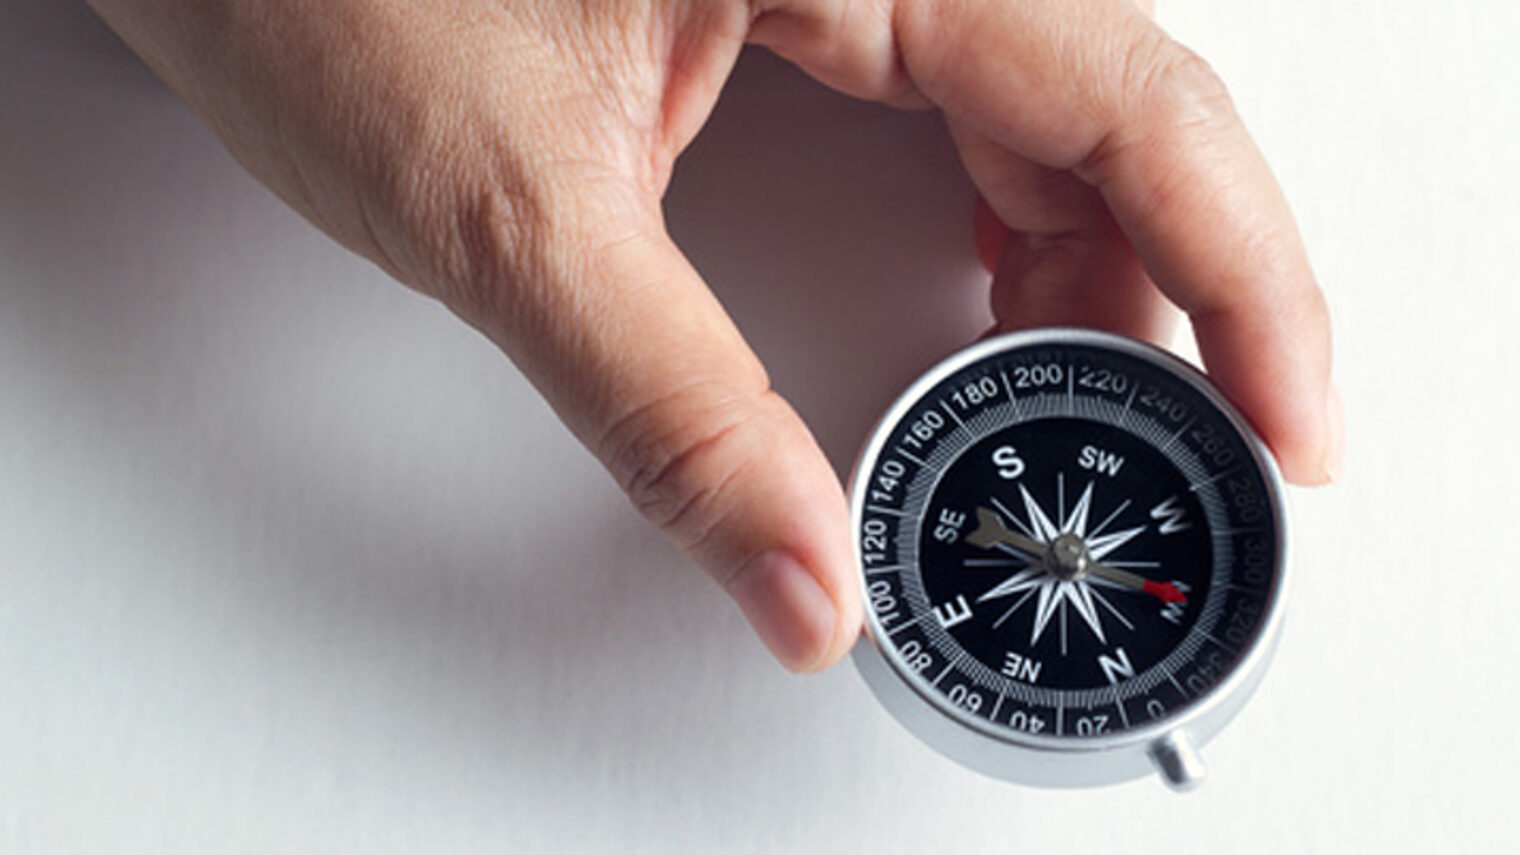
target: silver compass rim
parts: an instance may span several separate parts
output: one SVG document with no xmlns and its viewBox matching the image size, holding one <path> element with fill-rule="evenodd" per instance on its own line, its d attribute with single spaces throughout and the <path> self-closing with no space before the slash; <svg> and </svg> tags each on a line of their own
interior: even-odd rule
<svg viewBox="0 0 1520 855">
<path fill-rule="evenodd" d="M 872 609 L 866 607 L 863 630 L 851 657 L 872 692 L 895 719 L 931 748 L 976 770 L 1003 780 L 1048 786 L 1089 786 L 1115 783 L 1144 776 L 1157 770 L 1152 754 L 1161 743 L 1178 738 L 1197 749 L 1233 719 L 1261 681 L 1280 635 L 1287 589 L 1289 540 L 1284 485 L 1275 459 L 1244 416 L 1197 368 L 1161 347 L 1113 333 L 1074 327 L 1048 327 L 1007 333 L 980 341 L 947 357 L 928 369 L 901 393 L 874 424 L 848 478 L 852 549 L 861 596 L 868 602 L 859 533 L 863 520 L 867 482 L 892 428 L 930 389 L 966 366 L 1007 351 L 1052 344 L 1087 346 L 1126 354 L 1170 371 L 1218 409 L 1243 439 L 1265 481 L 1278 541 L 1277 558 L 1260 631 L 1226 677 L 1176 712 L 1116 734 L 1093 737 L 1029 734 L 978 719 L 931 690 L 896 655 L 895 649 L 875 641 L 884 634 Z"/>
</svg>

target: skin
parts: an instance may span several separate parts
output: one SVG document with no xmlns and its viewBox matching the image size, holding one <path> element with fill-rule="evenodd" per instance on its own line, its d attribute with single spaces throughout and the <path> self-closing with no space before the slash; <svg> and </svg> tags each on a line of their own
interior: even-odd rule
<svg viewBox="0 0 1520 855">
<path fill-rule="evenodd" d="M 1256 425 L 1292 482 L 1326 484 L 1340 464 L 1339 408 L 1331 382 L 1328 314 L 1285 200 L 1213 72 L 1127 0 L 102 0 L 96 11 L 213 127 L 244 166 L 323 231 L 412 288 L 436 298 L 499 345 L 640 508 L 733 595 L 770 651 L 792 671 L 822 670 L 846 654 L 862 626 L 844 494 L 826 458 L 664 227 L 660 205 L 674 161 L 703 125 L 745 42 L 765 44 L 829 86 L 866 99 L 942 112 L 984 201 L 978 233 L 993 272 L 992 307 L 1001 330 L 1053 323 L 1092 326 L 1164 342 L 1180 308 L 1191 316 L 1210 375 Z"/>
</svg>

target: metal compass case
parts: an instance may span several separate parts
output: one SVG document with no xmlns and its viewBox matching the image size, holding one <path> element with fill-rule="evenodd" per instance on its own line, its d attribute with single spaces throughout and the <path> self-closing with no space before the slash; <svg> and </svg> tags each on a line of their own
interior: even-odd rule
<svg viewBox="0 0 1520 855">
<path fill-rule="evenodd" d="M 933 368 L 898 399 L 875 428 L 851 480 L 852 527 L 866 608 L 866 634 L 853 652 L 858 668 L 886 708 L 925 743 L 969 767 L 1002 779 L 1045 786 L 1101 786 L 1158 771 L 1174 787 L 1187 788 L 1204 776 L 1197 750 L 1236 713 L 1264 674 L 1280 621 L 1286 543 L 1281 481 L 1270 455 L 1235 409 L 1194 368 L 1158 348 L 1114 335 L 1073 328 L 1009 334 L 979 343 Z"/>
</svg>

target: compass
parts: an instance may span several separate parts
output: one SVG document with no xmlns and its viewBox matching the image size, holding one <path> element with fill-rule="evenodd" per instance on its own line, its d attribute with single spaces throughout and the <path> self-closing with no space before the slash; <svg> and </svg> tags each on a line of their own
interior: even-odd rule
<svg viewBox="0 0 1520 855">
<path fill-rule="evenodd" d="M 1285 524 L 1281 482 L 1273 460 L 1245 421 L 1197 370 L 1162 350 L 1116 335 L 1074 328 L 1012 333 L 981 342 L 934 367 L 898 399 L 873 431 L 852 478 L 851 517 L 868 630 L 852 654 L 873 693 L 913 734 L 952 759 L 992 776 L 1027 784 L 1068 787 L 1109 784 L 1157 772 L 1179 790 L 1203 780 L 1198 749 L 1238 711 L 1263 675 L 1280 623 L 1285 556 Z"/>
</svg>

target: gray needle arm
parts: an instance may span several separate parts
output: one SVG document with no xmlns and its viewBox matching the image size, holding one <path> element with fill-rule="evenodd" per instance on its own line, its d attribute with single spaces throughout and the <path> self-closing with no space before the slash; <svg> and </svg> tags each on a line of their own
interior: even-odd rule
<svg viewBox="0 0 1520 855">
<path fill-rule="evenodd" d="M 1149 580 L 1134 573 L 1095 562 L 1089 562 L 1084 568 L 1090 573 L 1120 585 L 1138 590 L 1144 590 Z"/>
<path fill-rule="evenodd" d="M 981 548 L 989 549 L 1001 544 L 1042 559 L 1048 555 L 1049 546 L 1007 528 L 997 513 L 987 508 L 977 508 L 978 527 L 965 537 L 966 541 Z M 1134 573 L 1099 563 L 1087 558 L 1080 563 L 1081 570 L 1125 587 L 1151 594 L 1167 602 L 1185 602 L 1185 597 L 1172 583 L 1157 583 Z"/>
<path fill-rule="evenodd" d="M 1037 557 L 1044 557 L 1048 549 L 1047 545 L 1008 529 L 997 514 L 988 508 L 977 508 L 978 527 L 966 536 L 966 540 L 974 545 L 988 550 L 999 544 L 1004 544 Z"/>
</svg>

